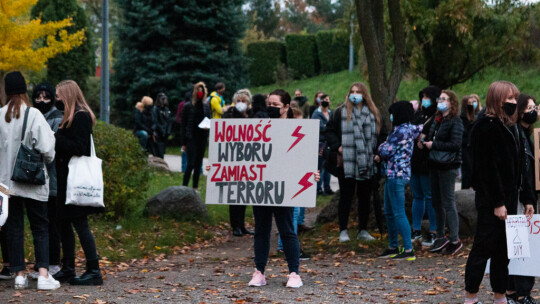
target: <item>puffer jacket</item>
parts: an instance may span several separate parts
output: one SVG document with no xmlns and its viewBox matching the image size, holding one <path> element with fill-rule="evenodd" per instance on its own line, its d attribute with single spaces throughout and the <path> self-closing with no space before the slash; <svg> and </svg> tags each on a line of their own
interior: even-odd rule
<svg viewBox="0 0 540 304">
<path fill-rule="evenodd" d="M 53 106 L 48 112 L 44 114 L 45 119 L 51 128 L 54 133 L 58 132 L 59 127 L 63 118 L 63 113 L 55 107 Z M 56 169 L 54 161 L 51 163 L 46 165 L 48 170 L 49 178 L 49 197 L 57 197 L 57 176 Z"/>
<path fill-rule="evenodd" d="M 464 129 L 462 121 L 460 117 L 456 116 L 451 118 L 443 117 L 436 118 L 434 123 L 432 124 L 429 136 L 433 141 L 431 151 L 445 151 L 457 153 L 457 156 L 452 164 L 442 164 L 434 162 L 430 162 L 430 167 L 434 169 L 444 170 L 455 169 L 459 168 L 461 166 L 462 158 L 462 142 Z"/>
</svg>

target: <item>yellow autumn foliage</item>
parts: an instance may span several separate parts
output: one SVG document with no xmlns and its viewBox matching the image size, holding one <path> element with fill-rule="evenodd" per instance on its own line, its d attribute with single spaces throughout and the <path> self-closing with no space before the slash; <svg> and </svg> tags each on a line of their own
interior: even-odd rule
<svg viewBox="0 0 540 304">
<path fill-rule="evenodd" d="M 0 0 L 0 71 L 23 70 L 27 70 L 38 71 L 44 68 L 48 59 L 55 57 L 57 54 L 67 52 L 75 47 L 80 46 L 85 38 L 83 30 L 70 34 L 64 29 L 72 25 L 70 18 L 55 22 L 42 23 L 40 19 L 31 20 L 29 16 L 29 11 L 39 0 Z M 42 43 L 35 43 L 39 39 L 43 39 L 47 42 L 45 47 Z"/>
</svg>

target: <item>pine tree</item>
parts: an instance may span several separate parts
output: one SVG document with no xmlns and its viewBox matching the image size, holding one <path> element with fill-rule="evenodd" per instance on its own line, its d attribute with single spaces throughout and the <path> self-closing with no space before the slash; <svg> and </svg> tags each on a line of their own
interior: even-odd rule
<svg viewBox="0 0 540 304">
<path fill-rule="evenodd" d="M 67 53 L 56 56 L 48 61 L 47 80 L 51 83 L 55 84 L 66 79 L 71 79 L 76 81 L 85 93 L 87 87 L 86 83 L 88 76 L 93 75 L 95 68 L 95 48 L 92 43 L 91 38 L 91 33 L 88 23 L 88 19 L 83 8 L 77 4 L 77 0 L 39 0 L 32 10 L 32 17 L 35 18 L 41 17 L 42 21 L 56 21 L 68 18 L 72 19 L 73 25 L 68 28 L 68 32 L 71 33 L 85 29 L 85 39 L 83 44 Z"/>
<path fill-rule="evenodd" d="M 125 126 L 132 122 L 132 108 L 145 94 L 154 98 L 158 92 L 163 91 L 168 95 L 172 110 L 195 82 L 204 81 L 211 91 L 216 83 L 222 81 L 227 85 L 228 102 L 233 92 L 247 84 L 247 75 L 243 56 L 239 42 L 245 29 L 245 18 L 241 10 L 244 0 L 169 0 L 155 1 L 133 0 L 118 0 L 118 4 L 123 11 L 123 17 L 117 33 L 120 51 L 114 66 L 113 86 L 114 100 L 113 106 L 117 112 L 117 122 Z"/>
</svg>

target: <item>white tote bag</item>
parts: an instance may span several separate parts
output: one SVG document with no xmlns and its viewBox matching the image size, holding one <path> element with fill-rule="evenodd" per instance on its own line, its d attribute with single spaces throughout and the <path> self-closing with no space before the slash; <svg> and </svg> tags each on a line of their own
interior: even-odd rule
<svg viewBox="0 0 540 304">
<path fill-rule="evenodd" d="M 92 135 L 91 136 L 91 156 L 73 156 L 68 165 L 69 171 L 67 180 L 66 205 L 71 205 L 95 207 L 104 207 L 104 187 L 102 169 L 102 160 L 96 157 L 94 143 Z"/>
<path fill-rule="evenodd" d="M 3 184 L 0 183 L 0 227 L 4 226 L 5 222 L 7 221 L 8 213 L 8 204 L 9 202 L 8 187 Z"/>
</svg>

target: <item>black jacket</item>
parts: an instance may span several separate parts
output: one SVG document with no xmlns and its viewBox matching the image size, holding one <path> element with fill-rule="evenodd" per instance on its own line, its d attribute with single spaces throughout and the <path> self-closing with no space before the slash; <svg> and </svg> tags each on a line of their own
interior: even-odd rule
<svg viewBox="0 0 540 304">
<path fill-rule="evenodd" d="M 154 106 L 152 112 L 152 118 L 153 124 L 152 126 L 153 134 L 164 140 L 169 136 L 172 130 L 171 111 L 166 107 L 160 107 Z"/>
<path fill-rule="evenodd" d="M 182 111 L 181 134 L 181 142 L 185 145 L 193 139 L 202 139 L 206 140 L 209 134 L 209 131 L 198 128 L 198 126 L 202 120 L 206 117 L 211 119 L 211 114 L 210 107 L 206 104 L 200 101 L 194 106 L 192 102 L 185 103 Z"/>
<path fill-rule="evenodd" d="M 425 148 L 419 149 L 417 145 L 418 140 L 415 140 L 413 149 L 413 153 L 411 159 L 411 172 L 414 174 L 429 174 L 429 163 L 428 158 L 429 154 L 429 150 Z M 427 136 L 431 128 L 434 120 L 434 114 L 437 109 L 433 106 L 427 109 L 421 108 L 415 113 L 412 123 L 415 125 L 424 125 L 422 133 L 426 136 L 423 140 L 428 141 L 432 140 Z"/>
<path fill-rule="evenodd" d="M 67 184 L 67 179 L 69 171 L 68 166 L 69 162 L 73 156 L 90 156 L 90 136 L 92 133 L 92 121 L 88 112 L 81 111 L 77 112 L 77 108 L 70 128 L 60 128 L 56 134 L 55 132 L 56 142 L 55 148 L 56 152 L 56 159 L 55 157 L 57 176 L 57 215 L 59 219 L 71 219 L 87 215 L 104 211 L 104 208 L 90 207 L 85 207 L 65 204 Z"/>
<path fill-rule="evenodd" d="M 430 162 L 430 167 L 442 170 L 454 169 L 459 168 L 461 164 L 461 160 L 463 132 L 463 124 L 460 117 L 448 118 L 443 117 L 439 118 L 436 118 L 430 129 L 429 135 L 428 137 L 433 139 L 431 151 L 435 150 L 453 152 L 458 153 L 453 164 L 441 164 L 433 162 Z"/>
<path fill-rule="evenodd" d="M 134 132 L 142 130 L 147 132 L 150 135 L 152 135 L 151 124 L 148 127 L 143 121 L 143 114 L 144 110 L 142 111 L 138 110 L 140 109 L 135 108 L 134 111 L 134 124 L 135 122 Z"/>
<path fill-rule="evenodd" d="M 534 154 L 534 145 L 530 137 L 529 131 L 521 126 L 519 126 L 521 144 L 522 144 L 524 155 L 523 162 L 522 179 L 522 183 L 529 183 L 524 187 L 521 188 L 527 189 L 531 189 L 533 192 L 533 197 L 535 202 L 537 201 L 537 195 L 535 189 L 535 176 L 534 165 L 535 161 Z M 532 203 L 536 210 L 536 203 Z"/>
<path fill-rule="evenodd" d="M 326 131 L 324 132 L 324 136 L 326 140 L 326 144 L 332 152 L 337 152 L 341 145 L 342 139 L 341 122 L 343 106 L 339 106 L 333 113 L 330 117 L 328 122 L 326 125 Z"/>
<path fill-rule="evenodd" d="M 508 127 L 495 117 L 483 116 L 476 121 L 471 132 L 471 144 L 473 159 L 473 186 L 476 192 L 475 200 L 477 209 L 489 211 L 501 206 L 505 205 L 509 214 L 517 214 L 518 193 L 522 204 L 536 204 L 534 193 L 529 183 L 522 183 L 522 176 L 524 168 L 525 150 L 519 138 L 519 132 L 516 126 Z"/>
</svg>

